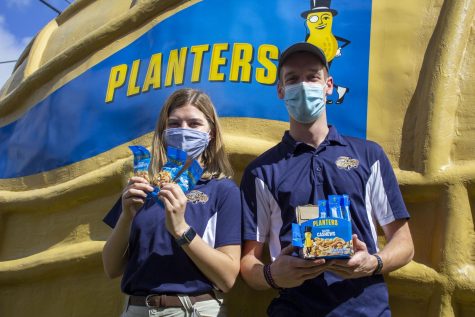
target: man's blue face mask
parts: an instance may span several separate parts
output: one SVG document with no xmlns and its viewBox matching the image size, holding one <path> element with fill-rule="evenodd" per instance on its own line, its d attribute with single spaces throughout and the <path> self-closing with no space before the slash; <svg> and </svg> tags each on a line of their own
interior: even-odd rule
<svg viewBox="0 0 475 317">
<path fill-rule="evenodd" d="M 164 131 L 165 135 L 165 141 L 167 146 L 171 146 L 185 151 L 190 158 L 194 159 L 198 158 L 208 145 L 210 138 L 209 133 L 193 129 L 181 128 L 169 128 Z"/>
<path fill-rule="evenodd" d="M 316 121 L 321 115 L 325 107 L 325 86 L 317 83 L 312 83 L 300 82 L 300 83 L 289 85 L 284 87 L 284 101 L 290 116 L 298 122 L 306 124 Z"/>
</svg>

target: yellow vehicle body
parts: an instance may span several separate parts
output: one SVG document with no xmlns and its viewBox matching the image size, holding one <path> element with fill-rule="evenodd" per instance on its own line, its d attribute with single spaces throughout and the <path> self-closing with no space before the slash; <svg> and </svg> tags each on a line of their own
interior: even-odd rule
<svg viewBox="0 0 475 317">
<path fill-rule="evenodd" d="M 415 244 L 415 255 L 412 263 L 386 276 L 393 316 L 475 316 L 475 31 L 475 0 L 445 1 L 373 0 L 369 78 L 367 138 L 380 143 L 390 158 L 411 216 L 410 225 Z M 131 156 L 126 147 L 118 147 L 83 161 L 31 176 L 0 180 L 0 316 L 119 316 L 124 304 L 118 280 L 108 280 L 102 271 L 101 252 L 110 230 L 101 220 L 119 196 L 131 170 Z M 200 1 L 142 0 L 77 0 L 64 12 L 40 31 L 21 57 L 12 76 L 0 91 L 0 127 L 18 119 L 40 101 L 91 67 L 129 44 L 169 16 L 194 5 Z M 227 146 L 238 182 L 247 163 L 279 141 L 289 123 L 269 120 L 246 118 L 223 118 L 222 122 Z M 259 292 L 251 289 L 241 279 L 227 296 L 230 316 L 264 316 L 267 305 L 276 294 L 272 291 Z M 147 134 L 132 142 L 150 145 L 152 134 Z M 384 246 L 384 235 L 379 231 L 380 238 Z"/>
</svg>

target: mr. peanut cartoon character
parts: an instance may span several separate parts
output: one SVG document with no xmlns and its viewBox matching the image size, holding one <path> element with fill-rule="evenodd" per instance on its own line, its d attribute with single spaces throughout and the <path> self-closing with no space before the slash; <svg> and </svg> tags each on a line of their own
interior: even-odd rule
<svg viewBox="0 0 475 317">
<path fill-rule="evenodd" d="M 313 243 L 312 236 L 311 227 L 306 226 L 308 227 L 305 227 L 305 240 L 304 244 L 305 248 L 304 253 L 306 256 L 310 256 L 312 251 Z"/>
<path fill-rule="evenodd" d="M 341 56 L 341 49 L 350 44 L 349 40 L 336 36 L 332 33 L 333 17 L 337 15 L 337 11 L 330 8 L 331 0 L 310 0 L 310 10 L 303 12 L 301 15 L 306 21 L 307 32 L 306 41 L 320 48 L 324 52 L 330 67 L 334 58 Z M 349 92 L 349 88 L 336 85 L 335 86 L 338 96 L 336 103 L 339 104 L 343 102 L 345 94 Z M 343 44 L 340 48 L 338 42 L 342 42 Z M 332 100 L 327 100 L 327 103 L 332 103 Z"/>
</svg>

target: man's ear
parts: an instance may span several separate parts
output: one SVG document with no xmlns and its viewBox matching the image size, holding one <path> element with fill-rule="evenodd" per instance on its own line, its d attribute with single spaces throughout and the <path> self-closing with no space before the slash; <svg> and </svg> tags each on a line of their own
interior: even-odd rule
<svg viewBox="0 0 475 317">
<path fill-rule="evenodd" d="M 326 80 L 326 95 L 331 95 L 333 94 L 333 90 L 334 84 L 333 79 L 330 75 Z"/>
<path fill-rule="evenodd" d="M 277 91 L 279 99 L 284 99 L 285 93 L 284 88 L 281 81 L 279 80 L 277 84 Z"/>
</svg>

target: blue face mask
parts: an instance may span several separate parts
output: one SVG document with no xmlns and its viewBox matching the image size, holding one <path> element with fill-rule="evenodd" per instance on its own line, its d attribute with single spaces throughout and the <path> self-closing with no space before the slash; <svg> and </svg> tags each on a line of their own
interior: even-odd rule
<svg viewBox="0 0 475 317">
<path fill-rule="evenodd" d="M 200 131 L 194 129 L 180 128 L 169 128 L 164 131 L 165 137 L 165 141 L 167 145 L 180 149 L 186 152 L 188 156 L 194 159 L 198 158 L 206 148 L 208 146 L 210 138 L 209 133 Z"/>
<path fill-rule="evenodd" d="M 306 124 L 316 121 L 321 115 L 325 107 L 325 95 L 324 86 L 320 84 L 301 82 L 296 84 L 286 86 L 284 89 L 285 96 L 284 97 L 285 104 L 291 117 L 298 122 Z"/>
</svg>

